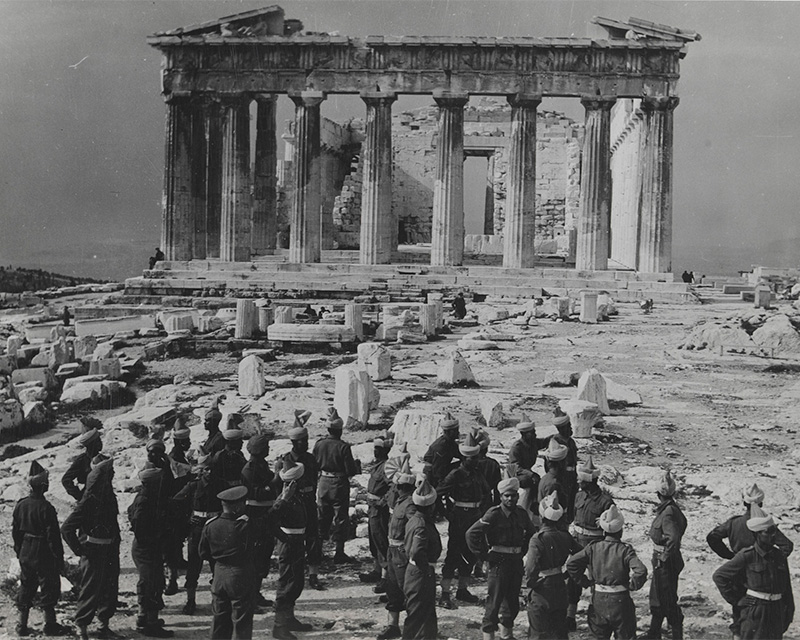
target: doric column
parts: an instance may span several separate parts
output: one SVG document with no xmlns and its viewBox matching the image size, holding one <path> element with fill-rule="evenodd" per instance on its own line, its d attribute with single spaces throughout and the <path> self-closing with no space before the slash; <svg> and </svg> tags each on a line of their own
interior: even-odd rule
<svg viewBox="0 0 800 640">
<path fill-rule="evenodd" d="M 277 158 L 276 131 L 276 96 L 271 94 L 260 94 L 255 97 L 257 105 L 253 197 L 253 223 L 252 236 L 253 254 L 260 255 L 271 253 L 276 244 L 277 223 L 276 214 L 276 180 Z"/>
<path fill-rule="evenodd" d="M 205 259 L 207 255 L 207 244 L 208 240 L 206 210 L 206 182 L 207 160 L 206 115 L 203 100 L 195 99 L 192 103 L 192 130 L 191 153 L 192 179 L 191 183 L 194 232 L 194 243 L 192 255 L 193 259 Z"/>
<path fill-rule="evenodd" d="M 325 97 L 324 92 L 314 91 L 304 91 L 290 96 L 296 106 L 295 117 L 294 191 L 291 211 L 290 232 L 289 261 L 295 263 L 320 262 L 320 106 Z"/>
<path fill-rule="evenodd" d="M 437 162 L 433 201 L 431 243 L 431 265 L 437 266 L 452 265 L 461 265 L 463 261 L 464 237 L 463 180 L 464 153 L 463 148 L 463 108 L 468 100 L 468 96 L 444 91 L 435 91 L 433 97 L 439 108 L 438 127 Z"/>
<path fill-rule="evenodd" d="M 251 257 L 251 217 L 250 194 L 249 96 L 236 96 L 221 100 L 222 136 L 222 188 L 220 241 L 220 260 L 225 261 L 248 262 Z"/>
<path fill-rule="evenodd" d="M 644 115 L 644 143 L 641 161 L 642 186 L 640 205 L 638 265 L 637 271 L 655 273 L 671 273 L 672 219 L 672 168 L 673 146 L 673 112 L 678 103 L 678 97 L 646 97 L 642 99 L 641 108 Z"/>
<path fill-rule="evenodd" d="M 395 93 L 373 92 L 362 92 L 361 96 L 366 105 L 366 133 L 361 156 L 363 171 L 360 242 L 360 264 L 388 264 L 391 260 L 392 248 L 392 227 L 394 223 L 392 213 L 392 152 L 391 117 L 392 104 L 396 99 Z"/>
<path fill-rule="evenodd" d="M 507 98 L 511 106 L 511 140 L 507 174 L 507 191 L 504 233 L 504 247 L 503 266 L 509 268 L 532 268 L 535 260 L 534 244 L 535 226 L 536 172 L 536 125 L 537 109 L 542 96 L 518 94 Z"/>
<path fill-rule="evenodd" d="M 192 166 L 191 149 L 192 127 L 192 106 L 189 96 L 171 96 L 167 99 L 164 183 L 162 209 L 161 248 L 167 260 L 191 260 L 193 256 L 194 234 L 194 223 L 192 215 Z"/>
<path fill-rule="evenodd" d="M 583 97 L 581 101 L 586 111 L 584 140 L 581 169 L 580 216 L 578 222 L 578 232 L 576 254 L 576 268 L 580 270 L 607 270 L 610 247 L 609 234 L 611 203 L 610 138 L 610 112 L 615 102 L 614 97 Z"/>
<path fill-rule="evenodd" d="M 222 165 L 222 139 L 221 110 L 218 100 L 210 99 L 204 102 L 203 106 L 205 117 L 205 198 L 206 258 L 219 258 L 221 241 L 220 235 L 221 223 Z"/>
</svg>

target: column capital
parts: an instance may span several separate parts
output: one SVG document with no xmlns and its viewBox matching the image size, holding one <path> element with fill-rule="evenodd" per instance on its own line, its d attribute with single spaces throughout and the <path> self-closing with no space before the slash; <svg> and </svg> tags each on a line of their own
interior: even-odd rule
<svg viewBox="0 0 800 640">
<path fill-rule="evenodd" d="M 309 90 L 293 93 L 289 93 L 289 98 L 298 106 L 312 107 L 320 105 L 327 97 L 325 93 L 321 91 Z"/>
<path fill-rule="evenodd" d="M 510 105 L 515 108 L 521 107 L 524 108 L 537 108 L 542 100 L 542 94 L 537 94 L 515 93 L 517 94 L 508 95 L 507 100 Z"/>
<path fill-rule="evenodd" d="M 585 95 L 580 98 L 582 104 L 586 110 L 609 110 L 613 107 L 617 100 L 616 96 L 599 96 Z"/>
<path fill-rule="evenodd" d="M 171 104 L 184 103 L 198 96 L 190 91 L 175 91 L 173 92 L 163 94 L 163 97 L 166 104 Z"/>
<path fill-rule="evenodd" d="M 453 108 L 465 106 L 469 99 L 469 95 L 467 94 L 445 90 L 434 90 L 433 95 L 434 100 L 439 107 L 448 107 Z"/>
<path fill-rule="evenodd" d="M 679 98 L 676 96 L 646 96 L 642 98 L 640 108 L 644 111 L 672 111 L 679 105 Z"/>
<path fill-rule="evenodd" d="M 395 92 L 369 91 L 364 90 L 360 92 L 360 96 L 364 102 L 368 104 L 373 103 L 377 104 L 384 103 L 392 103 L 397 100 L 397 95 Z"/>
<path fill-rule="evenodd" d="M 271 93 L 257 93 L 252 96 L 257 102 L 262 103 L 277 102 L 277 94 Z"/>
</svg>

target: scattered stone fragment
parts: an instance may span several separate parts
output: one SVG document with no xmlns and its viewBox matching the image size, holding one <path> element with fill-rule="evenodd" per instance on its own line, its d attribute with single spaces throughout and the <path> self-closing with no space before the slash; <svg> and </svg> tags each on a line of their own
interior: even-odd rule
<svg viewBox="0 0 800 640">
<path fill-rule="evenodd" d="M 563 400 L 559 402 L 559 406 L 563 412 L 569 416 L 571 422 L 575 437 L 580 438 L 590 438 L 592 434 L 592 428 L 602 419 L 602 414 L 598 407 L 595 403 L 577 399 L 572 400 Z"/>
<path fill-rule="evenodd" d="M 580 323 L 598 323 L 598 294 L 595 292 L 589 292 L 583 291 L 581 295 Z"/>
<path fill-rule="evenodd" d="M 771 317 L 759 328 L 752 335 L 752 340 L 758 345 L 763 348 L 771 350 L 775 354 L 800 353 L 800 334 L 785 314 L 778 314 Z"/>
<path fill-rule="evenodd" d="M 561 371 L 547 371 L 545 375 L 544 386 L 551 387 L 565 387 L 576 386 L 581 375 L 577 372 Z"/>
<path fill-rule="evenodd" d="M 415 344 L 427 343 L 427 336 L 419 330 L 405 328 L 397 330 L 396 339 L 398 343 Z"/>
<path fill-rule="evenodd" d="M 391 377 L 391 354 L 384 346 L 379 343 L 373 342 L 359 344 L 357 351 L 359 364 L 367 370 L 373 382 L 387 379 Z"/>
<path fill-rule="evenodd" d="M 603 376 L 606 384 L 606 395 L 608 400 L 618 402 L 624 403 L 628 405 L 638 405 L 642 403 L 641 397 L 637 392 L 618 383 L 606 376 Z"/>
<path fill-rule="evenodd" d="M 480 324 L 488 324 L 503 320 L 508 319 L 509 315 L 508 310 L 503 307 L 492 307 L 483 306 L 478 312 L 478 320 Z"/>
<path fill-rule="evenodd" d="M 447 414 L 421 410 L 408 410 L 404 409 L 397 412 L 392 426 L 390 430 L 395 434 L 395 446 L 406 444 L 409 453 L 419 459 L 424 455 L 431 443 L 439 437 L 441 431 L 440 426 Z"/>
<path fill-rule="evenodd" d="M 371 396 L 374 396 L 373 385 L 367 370 L 357 365 L 340 365 L 335 371 L 335 390 L 333 404 L 342 420 L 346 423 L 351 418 L 361 426 L 366 426 L 368 422 Z"/>
<path fill-rule="evenodd" d="M 0 403 L 0 432 L 11 429 L 16 429 L 22 425 L 24 417 L 21 403 L 15 399 L 10 399 Z"/>
<path fill-rule="evenodd" d="M 457 345 L 459 349 L 467 351 L 468 350 L 497 350 L 500 348 L 498 344 L 490 340 L 482 339 L 470 339 L 465 337 L 458 341 Z"/>
<path fill-rule="evenodd" d="M 238 387 L 239 395 L 245 397 L 258 398 L 264 395 L 266 391 L 266 384 L 264 376 L 264 361 L 257 356 L 253 355 L 249 355 L 240 361 L 238 371 Z"/>
<path fill-rule="evenodd" d="M 490 396 L 486 396 L 481 398 L 480 406 L 482 415 L 487 426 L 502 429 L 505 425 L 505 420 L 503 403 L 499 400 Z"/>
<path fill-rule="evenodd" d="M 23 404 L 23 417 L 25 421 L 31 424 L 45 424 L 48 420 L 48 413 L 46 407 L 42 401 L 30 401 Z"/>
<path fill-rule="evenodd" d="M 475 378 L 468 363 L 457 349 L 451 349 L 444 360 L 439 366 L 437 373 L 437 381 L 442 384 L 451 385 L 467 384 L 475 382 Z"/>
<path fill-rule="evenodd" d="M 604 415 L 610 415 L 610 410 L 608 403 L 605 378 L 595 369 L 590 369 L 582 374 L 578 382 L 578 386 L 575 398 L 579 400 L 583 400 L 594 403 Z"/>
</svg>

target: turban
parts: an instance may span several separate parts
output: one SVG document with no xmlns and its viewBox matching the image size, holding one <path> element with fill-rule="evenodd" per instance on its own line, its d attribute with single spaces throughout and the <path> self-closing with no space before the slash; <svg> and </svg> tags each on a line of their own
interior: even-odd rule
<svg viewBox="0 0 800 640">
<path fill-rule="evenodd" d="M 384 431 L 373 439 L 373 446 L 380 447 L 386 449 L 391 449 L 393 445 L 393 440 L 392 435 L 388 431 Z"/>
<path fill-rule="evenodd" d="M 237 413 L 232 413 L 227 416 L 226 425 L 228 430 L 235 429 L 242 423 L 244 422 L 244 418 L 241 414 Z"/>
<path fill-rule="evenodd" d="M 308 431 L 305 427 L 299 426 L 294 426 L 289 432 L 289 436 L 290 440 L 294 441 L 303 439 L 308 437 Z"/>
<path fill-rule="evenodd" d="M 658 491 L 661 495 L 668 496 L 673 496 L 677 489 L 675 481 L 672 477 L 670 472 L 671 471 L 667 470 L 660 479 Z"/>
<path fill-rule="evenodd" d="M 138 476 L 140 480 L 144 483 L 148 481 L 154 480 L 161 477 L 162 470 L 151 463 L 148 463 L 143 470 L 139 472 Z"/>
<path fill-rule="evenodd" d="M 441 422 L 440 425 L 443 430 L 458 429 L 459 423 L 457 419 L 449 412 L 447 412 Z"/>
<path fill-rule="evenodd" d="M 242 440 L 243 436 L 243 432 L 238 429 L 227 429 L 222 432 L 223 438 L 227 441 Z"/>
<path fill-rule="evenodd" d="M 548 496 L 545 496 L 539 506 L 539 512 L 541 517 L 554 522 L 560 520 L 564 513 L 563 507 L 559 504 L 556 491 L 555 491 Z"/>
<path fill-rule="evenodd" d="M 328 429 L 338 430 L 342 430 L 345 424 L 334 407 L 330 407 L 328 411 Z"/>
<path fill-rule="evenodd" d="M 521 421 L 518 423 L 517 428 L 520 433 L 535 431 L 535 423 L 529 419 L 527 415 L 523 413 Z"/>
<path fill-rule="evenodd" d="M 599 525 L 606 533 L 615 533 L 621 531 L 624 525 L 624 518 L 615 505 L 613 505 L 601 514 L 598 520 Z"/>
<path fill-rule="evenodd" d="M 577 479 L 580 481 L 590 482 L 599 477 L 601 471 L 595 467 L 591 456 L 589 456 L 587 463 L 578 463 L 577 468 Z"/>
<path fill-rule="evenodd" d="M 481 449 L 480 445 L 475 440 L 472 433 L 468 433 L 464 442 L 459 445 L 459 452 L 466 457 L 472 457 L 476 456 L 480 453 Z"/>
<path fill-rule="evenodd" d="M 36 461 L 32 461 L 30 467 L 28 477 L 28 482 L 31 487 L 42 486 L 49 478 L 49 472 Z"/>
<path fill-rule="evenodd" d="M 490 438 L 488 433 L 484 430 L 478 427 L 474 427 L 472 433 L 475 440 L 479 445 L 482 451 L 488 450 L 490 442 Z"/>
<path fill-rule="evenodd" d="M 155 439 L 150 439 L 146 444 L 146 451 L 150 452 L 151 451 L 160 450 L 162 453 L 166 451 L 166 447 L 165 443 L 161 440 Z"/>
<path fill-rule="evenodd" d="M 498 493 L 502 494 L 511 491 L 517 491 L 520 489 L 520 485 L 519 481 L 516 477 L 512 477 L 500 481 L 497 486 Z"/>
<path fill-rule="evenodd" d="M 191 432 L 189 428 L 184 426 L 182 426 L 173 430 L 173 439 L 178 440 L 186 440 L 190 439 Z"/>
<path fill-rule="evenodd" d="M 412 496 L 412 500 L 415 505 L 424 507 L 432 505 L 435 503 L 437 496 L 437 492 L 430 484 L 426 478 L 422 482 L 415 490 Z"/>
<path fill-rule="evenodd" d="M 565 415 L 563 416 L 559 416 L 555 417 L 553 421 L 553 425 L 558 428 L 566 426 L 571 424 L 569 416 Z"/>
<path fill-rule="evenodd" d="M 547 449 L 543 454 L 546 459 L 550 461 L 564 461 L 568 453 L 568 447 L 560 443 L 551 437 Z"/>
<path fill-rule="evenodd" d="M 302 463 L 296 462 L 291 455 L 288 455 L 283 457 L 283 466 L 279 473 L 280 477 L 283 482 L 289 482 L 297 480 L 303 476 L 304 472 L 304 466 Z"/>
<path fill-rule="evenodd" d="M 81 434 L 78 438 L 78 444 L 84 447 L 86 447 L 93 442 L 100 439 L 99 431 L 95 428 L 92 429 Z"/>
<path fill-rule="evenodd" d="M 397 484 L 409 484 L 414 485 L 416 481 L 416 476 L 410 472 L 410 458 L 405 458 L 399 470 L 394 474 L 394 482 Z"/>
<path fill-rule="evenodd" d="M 239 485 L 223 490 L 216 495 L 218 499 L 224 502 L 235 502 L 244 499 L 247 494 L 248 490 L 245 486 Z"/>
<path fill-rule="evenodd" d="M 266 433 L 261 433 L 253 436 L 248 440 L 247 449 L 251 455 L 255 455 L 258 456 L 263 454 L 268 451 L 270 439 L 270 435 Z"/>
<path fill-rule="evenodd" d="M 746 525 L 749 530 L 755 533 L 766 530 L 775 525 L 773 517 L 765 512 L 757 504 L 753 504 L 750 508 L 750 516 L 747 520 Z"/>
<path fill-rule="evenodd" d="M 764 498 L 764 492 L 754 483 L 750 489 L 743 490 L 742 493 L 743 501 L 748 504 L 759 504 L 763 502 Z"/>
</svg>

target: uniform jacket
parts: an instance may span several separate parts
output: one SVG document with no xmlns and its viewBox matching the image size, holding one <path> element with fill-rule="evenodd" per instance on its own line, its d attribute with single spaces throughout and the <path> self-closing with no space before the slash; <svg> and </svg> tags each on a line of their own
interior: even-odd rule
<svg viewBox="0 0 800 640">
<path fill-rule="evenodd" d="M 525 577 L 525 584 L 530 588 L 536 589 L 546 578 L 539 576 L 540 572 L 563 567 L 569 556 L 581 550 L 580 546 L 569 533 L 560 529 L 545 520 L 541 529 L 533 535 L 530 541 L 526 558 Z"/>
<path fill-rule="evenodd" d="M 685 516 L 672 498 L 659 504 L 656 510 L 656 515 L 651 525 L 649 535 L 654 544 L 664 546 L 665 550 L 656 554 L 660 560 L 666 562 L 668 558 L 673 557 L 680 554 L 681 540 L 686 529 L 687 523 Z"/>
<path fill-rule="evenodd" d="M 478 558 L 496 562 L 508 557 L 508 554 L 502 554 L 491 552 L 491 547 L 495 545 L 520 548 L 520 559 L 528 548 L 529 541 L 534 532 L 534 528 L 527 511 L 521 507 L 515 505 L 513 509 L 506 509 L 502 504 L 490 508 L 484 515 L 469 528 L 466 534 L 466 541 L 469 548 Z"/>
<path fill-rule="evenodd" d="M 116 498 L 111 482 L 111 469 L 107 467 L 99 467 L 90 471 L 83 496 L 61 527 L 62 538 L 76 555 L 82 555 L 82 543 L 86 540 L 86 536 L 109 539 L 113 539 L 119 542 L 120 532 L 117 519 L 118 513 L 118 506 Z"/>
<path fill-rule="evenodd" d="M 33 493 L 18 501 L 14 509 L 12 517 L 12 536 L 15 553 L 19 556 L 26 533 L 27 535 L 44 538 L 57 567 L 63 566 L 63 548 L 55 509 L 43 495 Z"/>
<path fill-rule="evenodd" d="M 600 584 L 609 586 L 620 585 L 632 590 L 641 589 L 647 578 L 647 570 L 630 544 L 611 537 L 607 537 L 590 544 L 567 560 L 567 570 L 573 581 L 580 585 Z M 588 576 L 583 575 L 588 569 Z"/>
<path fill-rule="evenodd" d="M 425 567 L 436 562 L 441 554 L 442 550 L 441 538 L 436 528 L 432 515 L 425 515 L 415 510 L 407 521 L 404 539 L 404 544 L 409 563 L 413 563 L 420 567 Z"/>
<path fill-rule="evenodd" d="M 755 544 L 755 534 L 748 529 L 746 525 L 749 515 L 745 514 L 732 517 L 725 522 L 717 526 L 708 534 L 707 539 L 710 548 L 719 556 L 726 559 L 732 559 L 738 551 Z M 787 558 L 793 552 L 793 544 L 779 529 L 776 535 L 775 544 Z M 723 542 L 728 539 L 728 546 Z"/>
<path fill-rule="evenodd" d="M 431 465 L 431 479 L 434 484 L 438 484 L 442 480 L 443 480 L 452 469 L 451 463 L 456 459 L 461 460 L 463 457 L 459 451 L 458 446 L 458 442 L 444 435 L 442 435 L 431 444 L 423 457 L 423 461 Z"/>
<path fill-rule="evenodd" d="M 80 500 L 83 494 L 83 489 L 75 484 L 77 483 L 85 487 L 89 473 L 91 470 L 91 458 L 88 453 L 84 452 L 75 457 L 67 470 L 64 474 L 61 481 L 64 488 L 68 494 L 76 500 Z"/>
<path fill-rule="evenodd" d="M 209 519 L 204 526 L 199 545 L 200 557 L 207 561 L 214 561 L 228 566 L 244 568 L 253 567 L 253 555 L 249 521 L 246 515 L 237 516 L 224 512 L 222 515 Z"/>
<path fill-rule="evenodd" d="M 261 458 L 252 458 L 252 457 L 243 468 L 241 473 L 242 483 L 248 489 L 247 498 L 248 501 L 268 502 L 276 500 L 277 494 L 275 485 L 276 481 L 275 475 L 271 470 L 267 461 Z"/>
<path fill-rule="evenodd" d="M 313 450 L 313 455 L 318 464 L 319 470 L 339 474 L 349 478 L 359 473 L 359 468 L 356 464 L 352 454 L 351 445 L 339 439 L 329 435 L 322 438 L 315 443 Z"/>
<path fill-rule="evenodd" d="M 576 495 L 575 502 L 575 524 L 587 529 L 594 529 L 602 532 L 598 523 L 600 515 L 614 504 L 612 497 L 605 491 L 596 485 L 592 485 L 588 490 L 580 489 Z"/>
</svg>

